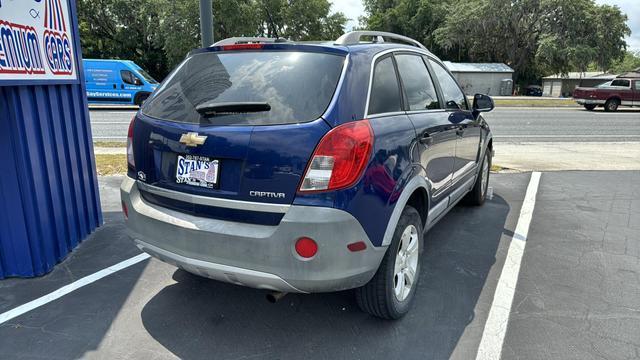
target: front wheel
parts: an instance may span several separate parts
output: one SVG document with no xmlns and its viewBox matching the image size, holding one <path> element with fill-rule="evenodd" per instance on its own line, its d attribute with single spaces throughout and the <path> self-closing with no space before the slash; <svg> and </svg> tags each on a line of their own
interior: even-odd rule
<svg viewBox="0 0 640 360">
<path fill-rule="evenodd" d="M 355 290 L 357 303 L 362 310 L 374 316 L 386 319 L 399 319 L 408 312 L 417 287 L 420 270 L 420 253 L 423 233 L 421 217 L 416 209 L 407 205 L 403 211 L 396 227 L 392 241 L 374 277 L 364 286 Z"/>
<path fill-rule="evenodd" d="M 584 107 L 586 110 L 591 111 L 595 109 L 597 105 L 595 104 L 585 104 Z"/>
</svg>

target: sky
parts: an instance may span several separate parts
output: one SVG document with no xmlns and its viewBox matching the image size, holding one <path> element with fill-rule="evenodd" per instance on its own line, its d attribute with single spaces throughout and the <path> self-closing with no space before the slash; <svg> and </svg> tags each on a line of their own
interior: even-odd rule
<svg viewBox="0 0 640 360">
<path fill-rule="evenodd" d="M 619 6 L 628 17 L 628 24 L 631 29 L 632 33 L 630 37 L 626 39 L 629 49 L 635 51 L 640 51 L 640 0 L 594 0 L 599 4 L 607 4 Z M 333 0 L 333 10 L 342 12 L 350 19 L 346 26 L 346 30 L 349 31 L 358 24 L 358 17 L 364 15 L 364 8 L 361 0 Z"/>
<path fill-rule="evenodd" d="M 349 20 L 346 26 L 346 30 L 349 31 L 355 26 L 358 25 L 358 17 L 364 15 L 364 7 L 361 0 L 331 0 L 333 4 L 332 10 L 336 12 L 340 12 L 344 13 Z"/>
</svg>

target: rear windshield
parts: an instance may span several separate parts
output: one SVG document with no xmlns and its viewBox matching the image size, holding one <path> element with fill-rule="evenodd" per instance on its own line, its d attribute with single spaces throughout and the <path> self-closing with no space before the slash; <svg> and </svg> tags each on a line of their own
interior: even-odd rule
<svg viewBox="0 0 640 360">
<path fill-rule="evenodd" d="M 327 108 L 337 85 L 345 58 L 341 56 L 321 53 L 280 51 L 240 51 L 236 52 L 207 52 L 194 55 L 185 60 L 163 83 L 152 98 L 146 101 L 142 111 L 146 115 L 161 119 L 207 125 L 264 125 L 308 122 L 319 118 Z M 201 104 L 250 103 L 268 103 L 271 110 L 241 113 L 241 109 L 234 112 L 220 113 L 213 116 L 202 116 L 195 108 Z"/>
</svg>

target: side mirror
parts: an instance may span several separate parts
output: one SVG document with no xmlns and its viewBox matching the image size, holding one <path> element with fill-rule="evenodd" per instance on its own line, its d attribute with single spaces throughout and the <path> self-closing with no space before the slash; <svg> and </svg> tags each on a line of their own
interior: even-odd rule
<svg viewBox="0 0 640 360">
<path fill-rule="evenodd" d="M 482 94 L 475 94 L 472 107 L 474 112 L 477 113 L 484 112 L 488 112 L 494 109 L 495 105 L 493 100 L 490 96 Z"/>
<path fill-rule="evenodd" d="M 134 84 L 137 86 L 142 86 L 143 84 L 141 80 L 139 78 L 135 77 L 134 78 Z"/>
</svg>

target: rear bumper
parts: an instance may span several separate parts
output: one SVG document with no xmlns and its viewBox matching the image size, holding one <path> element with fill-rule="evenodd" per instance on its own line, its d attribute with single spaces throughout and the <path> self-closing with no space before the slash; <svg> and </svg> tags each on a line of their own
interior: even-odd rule
<svg viewBox="0 0 640 360">
<path fill-rule="evenodd" d="M 142 198 L 136 180 L 126 177 L 121 186 L 121 196 L 128 209 L 127 231 L 140 249 L 161 260 L 202 276 L 250 287 L 289 292 L 323 292 L 344 290 L 364 285 L 374 276 L 387 247 L 374 247 L 359 223 L 352 215 L 341 210 L 330 208 L 302 206 L 289 206 L 278 226 L 256 225 L 199 217 L 175 211 L 145 202 Z M 294 243 L 301 236 L 312 237 L 318 244 L 318 252 L 312 259 L 302 259 L 295 252 Z M 349 252 L 347 244 L 364 240 L 368 248 L 358 252 Z"/>
</svg>

